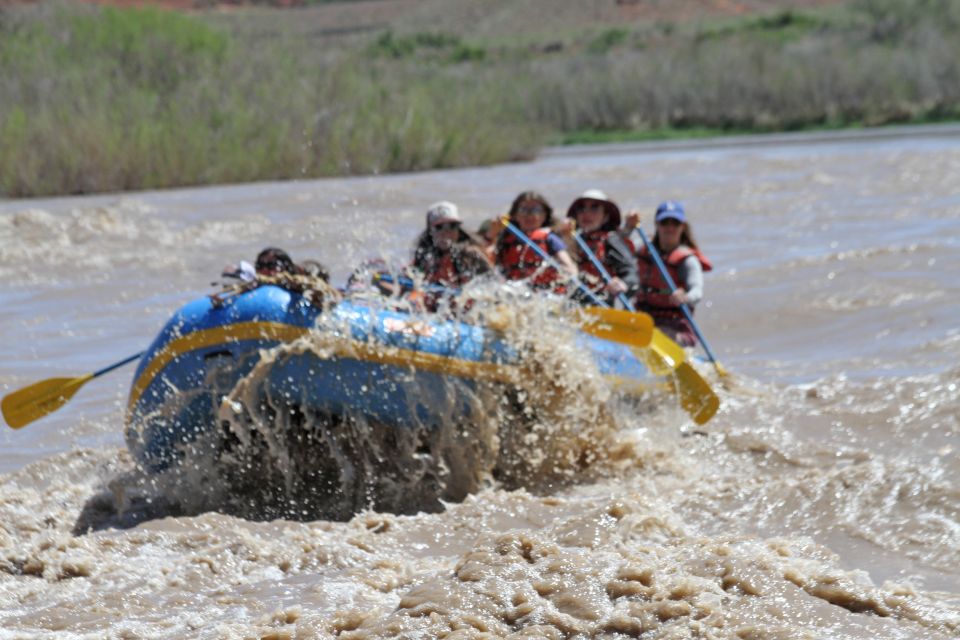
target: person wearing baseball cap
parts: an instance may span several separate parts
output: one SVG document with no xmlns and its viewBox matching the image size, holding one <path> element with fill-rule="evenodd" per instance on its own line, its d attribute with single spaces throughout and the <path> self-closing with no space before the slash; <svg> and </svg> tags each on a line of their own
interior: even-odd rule
<svg viewBox="0 0 960 640">
<path fill-rule="evenodd" d="M 485 254 L 479 241 L 463 228 L 463 221 L 455 204 L 448 201 L 439 201 L 429 206 L 426 216 L 426 228 L 417 239 L 411 267 L 421 273 L 425 282 L 451 288 L 459 288 L 475 277 L 492 270 L 492 266 Z"/>
<path fill-rule="evenodd" d="M 651 315 L 658 327 L 682 346 L 697 346 L 696 333 L 680 309 L 681 304 L 686 304 L 692 313 L 696 305 L 703 297 L 703 273 L 712 270 L 712 265 L 697 245 L 683 205 L 679 201 L 669 200 L 658 205 L 654 218 L 656 230 L 650 244 L 659 254 L 677 289 L 672 293 L 646 246 L 641 244 L 637 252 L 637 263 L 640 279 L 640 287 L 635 298 L 635 308 Z M 630 214 L 625 227 L 630 230 L 639 225 L 639 214 Z"/>
</svg>

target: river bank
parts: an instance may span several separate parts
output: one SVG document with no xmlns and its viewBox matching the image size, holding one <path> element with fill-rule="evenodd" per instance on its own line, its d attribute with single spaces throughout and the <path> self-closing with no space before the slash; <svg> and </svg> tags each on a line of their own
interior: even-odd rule
<svg viewBox="0 0 960 640">
<path fill-rule="evenodd" d="M 960 72 L 953 62 L 960 54 L 960 8 L 949 2 L 859 0 L 846 2 L 755 2 L 737 12 L 717 13 L 718 3 L 673 3 L 660 15 L 628 2 L 590 5 L 486 2 L 469 5 L 377 0 L 282 11 L 258 8 L 177 12 L 146 8 L 83 7 L 54 3 L 2 9 L 0 41 L 0 197 L 32 197 L 339 175 L 366 175 L 530 160 L 550 144 L 846 127 L 949 120 L 960 117 Z"/>
</svg>

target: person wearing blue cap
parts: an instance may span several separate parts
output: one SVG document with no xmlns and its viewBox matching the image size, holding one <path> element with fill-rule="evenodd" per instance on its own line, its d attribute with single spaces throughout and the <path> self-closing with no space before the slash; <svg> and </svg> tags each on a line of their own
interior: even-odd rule
<svg viewBox="0 0 960 640">
<path fill-rule="evenodd" d="M 651 314 L 658 328 L 682 346 L 696 346 L 697 341 L 695 332 L 679 307 L 685 303 L 692 313 L 695 306 L 703 297 L 703 273 L 712 270 L 712 265 L 700 250 L 695 240 L 683 206 L 680 202 L 670 200 L 662 203 L 657 207 L 655 218 L 656 229 L 651 244 L 658 252 L 677 289 L 672 293 L 646 246 L 641 243 L 637 251 L 637 260 L 640 277 L 640 286 L 634 301 L 637 310 Z M 626 229 L 631 230 L 639 226 L 639 214 L 633 213 L 627 216 Z"/>
</svg>

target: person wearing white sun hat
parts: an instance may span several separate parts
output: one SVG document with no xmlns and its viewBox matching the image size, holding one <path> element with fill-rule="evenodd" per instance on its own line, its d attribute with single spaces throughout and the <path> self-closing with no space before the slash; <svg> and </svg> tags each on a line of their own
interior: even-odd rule
<svg viewBox="0 0 960 640">
<path fill-rule="evenodd" d="M 620 208 L 600 189 L 588 189 L 571 203 L 567 212 L 568 221 L 559 227 L 558 232 L 567 239 L 571 255 L 576 262 L 581 279 L 597 294 L 605 293 L 611 303 L 619 294 L 634 295 L 639 285 L 639 277 L 632 247 L 617 233 L 621 220 Z M 579 234 L 582 245 L 573 234 Z M 601 273 L 598 263 L 607 274 Z"/>
</svg>

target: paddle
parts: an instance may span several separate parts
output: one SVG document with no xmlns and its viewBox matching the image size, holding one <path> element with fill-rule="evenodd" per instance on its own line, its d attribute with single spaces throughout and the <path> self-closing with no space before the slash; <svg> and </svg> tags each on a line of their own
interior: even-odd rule
<svg viewBox="0 0 960 640">
<path fill-rule="evenodd" d="M 653 329 L 649 350 L 643 351 L 634 350 L 635 355 L 642 360 L 655 375 L 673 374 L 677 379 L 681 405 L 697 424 L 704 424 L 715 414 L 719 407 L 719 399 L 709 385 L 686 359 L 684 350 L 658 329 Z M 574 237 L 582 251 L 588 258 L 608 285 L 612 279 L 611 275 L 578 233 L 574 230 Z M 622 292 L 617 297 L 627 310 L 637 316 L 645 317 L 651 320 L 649 315 L 636 312 L 634 306 Z"/>
<path fill-rule="evenodd" d="M 535 243 L 521 230 L 512 223 L 507 216 L 503 216 L 501 220 L 504 226 L 516 237 L 523 242 L 531 249 L 546 263 L 558 272 L 558 274 L 563 274 L 564 270 L 562 266 L 539 246 Z M 585 295 L 590 302 L 599 307 L 606 307 L 607 305 L 594 294 L 580 279 L 575 276 L 570 276 L 568 282 L 575 284 L 578 290 Z"/>
<path fill-rule="evenodd" d="M 647 347 L 652 340 L 654 331 L 652 319 L 645 314 L 639 314 L 603 307 L 587 307 L 580 310 L 588 317 L 581 324 L 581 329 L 585 332 L 600 338 L 634 347 Z M 388 274 L 376 274 L 374 278 L 383 282 L 399 284 L 403 287 L 413 289 L 417 284 L 410 278 L 400 276 L 396 277 Z M 454 296 L 461 294 L 461 289 L 450 288 L 437 284 L 427 284 L 423 287 L 429 292 L 444 293 Z"/>
<path fill-rule="evenodd" d="M 6 395 L 2 401 L 2 413 L 7 423 L 11 428 L 18 429 L 57 410 L 68 402 L 81 387 L 89 381 L 142 357 L 143 351 L 95 372 L 72 378 L 51 378 L 35 383 Z"/>
<path fill-rule="evenodd" d="M 598 271 L 606 284 L 610 283 L 612 278 L 606 269 L 586 243 L 578 232 L 574 230 L 573 235 L 582 252 L 586 255 L 592 264 Z M 617 293 L 617 298 L 626 309 L 631 312 L 635 311 L 632 305 L 623 292 Z"/>
<path fill-rule="evenodd" d="M 687 304 L 681 304 L 680 308 L 685 317 L 690 324 L 703 347 L 709 359 L 713 364 L 717 372 L 720 377 L 725 377 L 729 375 L 725 368 L 721 365 L 714 355 L 707 341 L 700 330 Z M 675 292 L 677 288 L 665 266 L 657 250 L 648 239 L 642 228 L 638 226 L 637 229 L 649 253 L 652 257 L 661 275 L 669 287 L 671 294 Z"/>
</svg>

